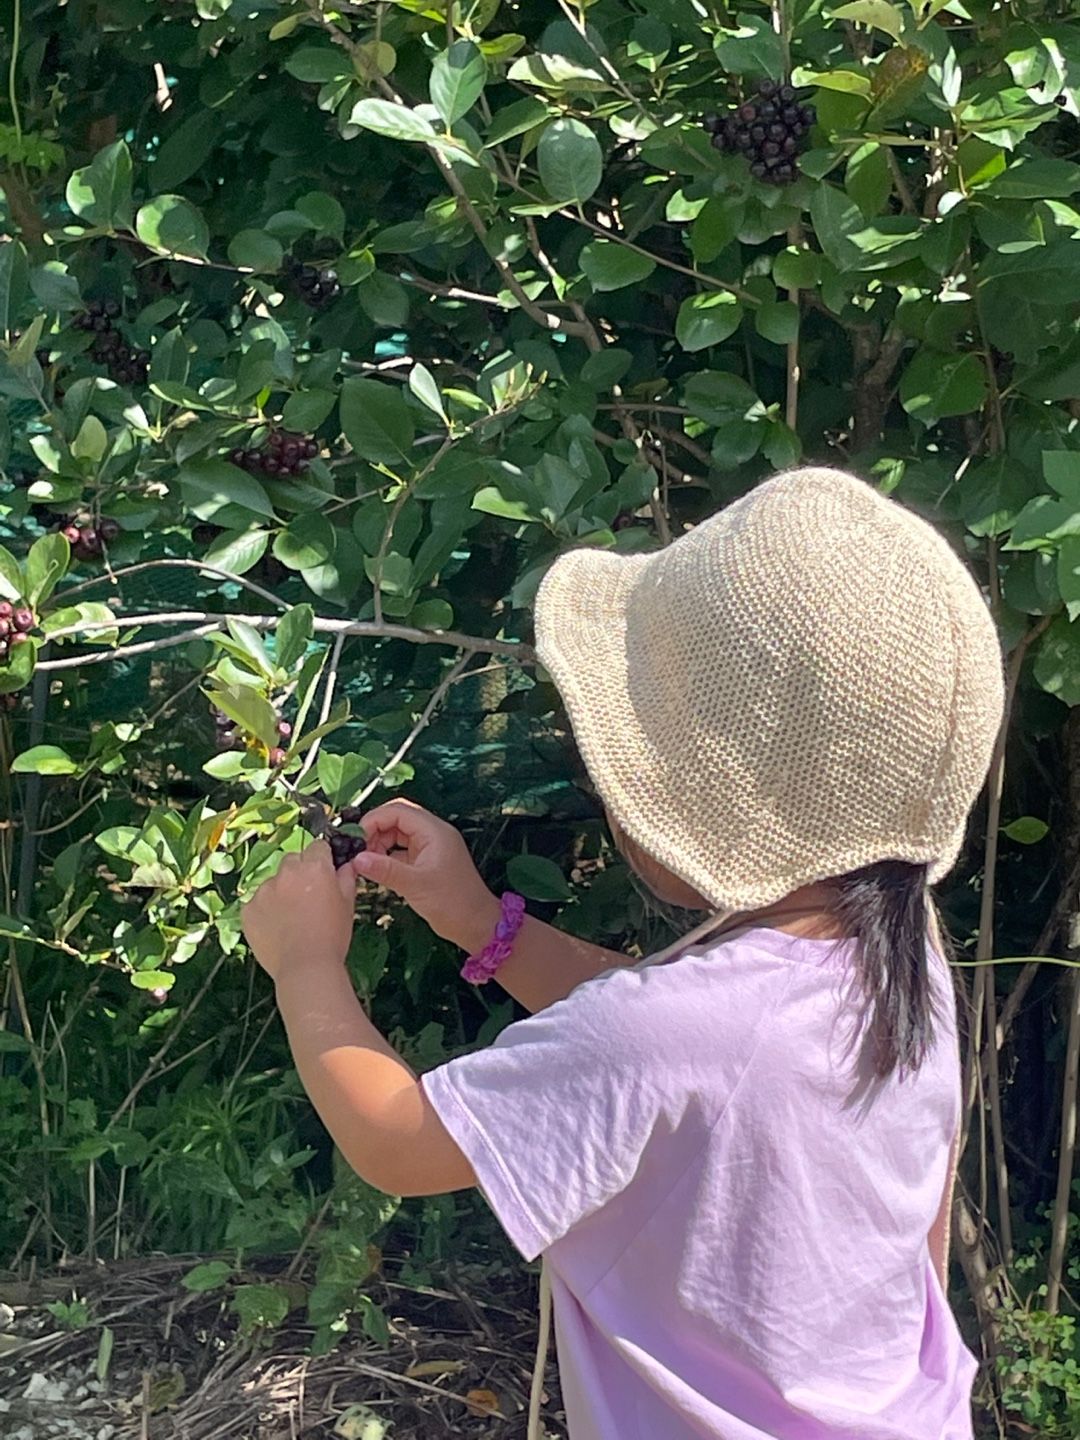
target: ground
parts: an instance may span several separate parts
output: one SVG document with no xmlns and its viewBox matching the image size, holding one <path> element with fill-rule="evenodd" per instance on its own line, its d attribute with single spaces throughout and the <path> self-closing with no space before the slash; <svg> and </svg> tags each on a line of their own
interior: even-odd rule
<svg viewBox="0 0 1080 1440">
<path fill-rule="evenodd" d="M 311 1356 L 311 1330 L 291 1320 L 259 1342 L 239 1339 L 228 1292 L 190 1293 L 180 1281 L 202 1257 L 157 1258 L 56 1272 L 44 1277 L 0 1277 L 0 1433 L 8 1440 L 380 1440 L 507 1440 L 524 1432 L 536 1335 L 536 1276 L 522 1272 L 497 1279 L 455 1273 L 419 1290 L 394 1281 L 392 1260 L 372 1293 L 390 1319 L 390 1343 L 380 1346 L 362 1335 L 351 1335 L 329 1355 Z M 554 1363 L 549 1359 L 543 1415 L 549 1440 L 566 1440 Z M 64 1329 L 46 1306 L 76 1295 L 86 1304 L 89 1322 Z M 280 1268 L 270 1264 L 246 1280 L 280 1280 Z M 102 1354 L 103 1327 L 113 1334 L 111 1354 Z"/>
</svg>

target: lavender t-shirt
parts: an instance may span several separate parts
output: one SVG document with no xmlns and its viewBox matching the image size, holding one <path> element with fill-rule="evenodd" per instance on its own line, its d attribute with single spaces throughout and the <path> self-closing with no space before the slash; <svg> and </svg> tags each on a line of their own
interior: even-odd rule
<svg viewBox="0 0 1080 1440">
<path fill-rule="evenodd" d="M 654 966 L 614 971 L 581 985 L 566 999 L 503 1032 L 493 1047 L 455 1060 L 424 1076 L 425 1092 L 476 1171 L 480 1186 L 510 1238 L 527 1260 L 546 1254 L 552 1275 L 560 1370 L 571 1440 L 970 1440 L 974 1359 L 964 1346 L 931 1261 L 927 1240 L 942 1200 L 959 1113 L 958 1056 L 951 995 L 943 962 L 932 960 L 939 993 L 938 1041 L 916 1074 L 872 1083 L 852 983 L 850 945 L 755 929 Z"/>
</svg>

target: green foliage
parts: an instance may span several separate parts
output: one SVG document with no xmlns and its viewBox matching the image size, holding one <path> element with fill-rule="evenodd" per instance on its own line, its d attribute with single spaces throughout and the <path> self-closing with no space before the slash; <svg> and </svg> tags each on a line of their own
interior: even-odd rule
<svg viewBox="0 0 1080 1440">
<path fill-rule="evenodd" d="M 85 1247 L 88 1174 L 108 1197 L 119 1247 L 254 1249 L 294 1246 L 329 1185 L 326 1138 L 307 1127 L 260 981 L 242 965 L 238 904 L 303 837 L 302 816 L 408 786 L 467 825 L 496 887 L 507 878 L 566 927 L 617 945 L 642 934 L 643 915 L 585 797 L 553 687 L 518 661 L 537 584 L 556 553 L 583 543 L 631 554 L 654 546 L 780 468 L 804 460 L 851 465 L 943 527 L 993 597 L 1006 650 L 1027 647 L 1017 701 L 1031 748 L 1050 745 L 1080 694 L 1080 164 L 1080 24 L 1067 8 L 860 1 L 838 7 L 783 5 L 779 33 L 763 8 L 606 0 L 566 15 L 534 0 L 441 8 L 391 0 L 345 12 L 125 0 L 102 26 L 76 26 L 43 0 L 25 0 L 12 127 L 0 127 L 5 242 L 0 249 L 0 598 L 34 606 L 36 626 L 0 673 L 0 801 L 17 825 L 0 836 L 7 911 L 24 853 L 34 880 L 2 934 L 28 1008 L 3 1031 L 0 1134 L 21 1170 L 0 1167 L 2 1245 Z M 511 1012 L 456 993 L 452 958 L 407 917 L 367 903 L 349 964 L 378 1018 L 428 1062 L 493 1033 Z M 810 90 L 817 117 L 794 184 L 768 187 L 709 143 L 702 117 L 735 105 L 761 80 L 788 78 Z M 1028 954 L 1046 907 L 1042 825 L 1060 825 L 1060 797 L 1040 783 L 1043 755 L 1008 796 L 1003 893 L 1016 904 L 1007 953 Z M 321 1262 L 320 1344 L 352 1321 L 379 1330 L 347 1283 L 385 1216 Z M 975 925 L 974 859 L 947 899 L 962 939 Z M 119 342 L 149 366 L 113 360 L 87 305 L 114 306 Z M 295 473 L 261 463 L 284 432 L 314 445 Z M 249 1329 L 274 1323 L 280 1299 L 250 1294 L 237 1309 Z M 57 532 L 72 523 L 106 537 L 101 558 Z M 215 754 L 211 704 L 236 728 L 236 747 Z M 448 690 L 452 653 L 472 650 L 477 674 Z M 143 82 L 160 63 L 169 100 L 149 103 Z"/>
</svg>

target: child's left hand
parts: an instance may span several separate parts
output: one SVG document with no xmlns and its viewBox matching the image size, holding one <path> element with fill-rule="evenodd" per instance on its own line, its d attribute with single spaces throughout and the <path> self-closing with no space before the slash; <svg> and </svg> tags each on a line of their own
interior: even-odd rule
<svg viewBox="0 0 1080 1440">
<path fill-rule="evenodd" d="M 357 879 L 350 865 L 335 871 L 328 844 L 317 840 L 300 853 L 287 854 L 274 878 L 264 883 L 242 909 L 242 930 L 256 959 L 276 983 L 291 968 L 343 964 L 353 929 Z"/>
</svg>

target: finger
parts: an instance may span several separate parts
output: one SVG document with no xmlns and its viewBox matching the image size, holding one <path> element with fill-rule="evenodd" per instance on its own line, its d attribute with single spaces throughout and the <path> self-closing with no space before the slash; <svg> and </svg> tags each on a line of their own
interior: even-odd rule
<svg viewBox="0 0 1080 1440">
<path fill-rule="evenodd" d="M 301 864 L 315 868 L 332 868 L 333 864 L 330 846 L 325 840 L 317 839 L 307 847 L 297 858 Z"/>
<path fill-rule="evenodd" d="M 362 817 L 359 823 L 368 839 L 389 832 L 396 832 L 399 837 L 398 843 L 406 845 L 410 839 L 429 833 L 434 816 L 414 802 L 398 798 L 377 807 Z"/>
<path fill-rule="evenodd" d="M 336 878 L 344 898 L 349 905 L 351 909 L 355 903 L 358 881 L 358 877 L 350 864 L 346 864 L 336 871 Z"/>
<path fill-rule="evenodd" d="M 410 887 L 412 876 L 411 867 L 406 863 L 387 855 L 380 854 L 372 850 L 368 850 L 354 857 L 347 868 L 351 870 L 354 875 L 367 880 L 374 884 L 388 889 L 403 898 Z"/>
</svg>

